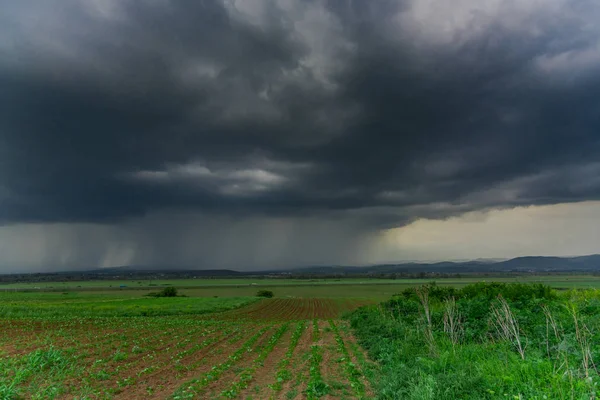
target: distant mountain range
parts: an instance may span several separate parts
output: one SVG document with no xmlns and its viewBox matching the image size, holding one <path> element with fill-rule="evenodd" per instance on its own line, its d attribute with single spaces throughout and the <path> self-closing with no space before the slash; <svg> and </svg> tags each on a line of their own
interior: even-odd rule
<svg viewBox="0 0 600 400">
<path fill-rule="evenodd" d="M 227 276 L 244 275 L 244 273 L 228 269 L 191 269 L 179 267 L 157 266 L 121 266 L 119 267 L 99 268 L 88 271 L 78 271 L 75 273 L 81 273 L 103 275 L 141 274 L 145 273 L 152 274 L 168 273 L 169 274 L 190 274 L 196 276 Z M 64 272 L 64 274 L 72 274 L 75 272 Z"/>
<path fill-rule="evenodd" d="M 417 273 L 421 272 L 444 273 L 474 273 L 497 272 L 587 272 L 600 271 L 600 255 L 590 255 L 575 257 L 550 257 L 536 256 L 520 257 L 507 260 L 496 260 L 490 259 L 467 261 L 449 261 L 429 263 L 421 263 L 417 262 L 385 264 L 359 267 L 335 266 L 320 266 L 299 268 L 288 270 L 288 272 L 299 273 L 327 274 L 338 273 Z"/>
<path fill-rule="evenodd" d="M 172 274 L 177 273 L 198 276 L 231 276 L 281 274 L 310 274 L 314 275 L 355 274 L 383 274 L 406 273 L 480 273 L 503 272 L 600 272 L 600 254 L 586 256 L 570 257 L 555 257 L 535 256 L 519 257 L 507 260 L 495 259 L 481 259 L 466 261 L 418 262 L 391 263 L 366 266 L 314 266 L 285 269 L 254 271 L 244 271 L 213 269 L 189 269 L 172 266 L 145 267 L 141 266 L 127 266 L 95 269 L 81 273 L 104 275 L 115 275 L 137 273 L 147 273 L 152 274 L 163 273 Z"/>
</svg>

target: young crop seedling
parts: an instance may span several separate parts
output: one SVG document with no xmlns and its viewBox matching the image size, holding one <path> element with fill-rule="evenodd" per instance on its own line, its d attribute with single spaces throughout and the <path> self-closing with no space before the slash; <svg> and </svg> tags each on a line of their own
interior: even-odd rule
<svg viewBox="0 0 600 400">
<path fill-rule="evenodd" d="M 278 364 L 278 369 L 276 375 L 276 380 L 274 384 L 270 385 L 271 389 L 277 391 L 281 391 L 283 382 L 288 381 L 291 377 L 291 372 L 287 369 L 295 349 L 300 339 L 306 328 L 306 323 L 307 322 L 303 321 L 298 322 L 295 330 L 292 335 L 288 348 L 284 356 Z"/>
<path fill-rule="evenodd" d="M 252 351 L 252 347 L 265 332 L 269 330 L 273 326 L 269 325 L 260 330 L 246 341 L 243 345 L 227 358 L 227 360 L 217 365 L 213 366 L 211 370 L 202 377 L 191 381 L 185 384 L 173 395 L 173 399 L 188 399 L 197 397 L 200 391 L 211 382 L 217 380 L 222 374 L 233 366 L 244 354 Z"/>
<path fill-rule="evenodd" d="M 320 333 L 318 325 L 318 320 L 314 319 L 313 322 L 313 344 L 311 345 L 309 371 L 309 379 L 305 393 L 307 399 L 311 400 L 320 398 L 328 394 L 330 389 L 328 384 L 323 379 L 321 373 L 322 351 L 322 346 L 317 343 L 320 338 Z"/>
<path fill-rule="evenodd" d="M 233 383 L 229 389 L 221 392 L 221 396 L 228 398 L 235 398 L 239 395 L 240 391 L 246 388 L 253 379 L 253 375 L 257 368 L 262 366 L 265 359 L 271 352 L 279 340 L 287 330 L 289 327 L 289 323 L 288 323 L 281 326 L 273 335 L 269 340 L 268 344 L 262 350 L 253 362 L 252 366 L 248 367 L 240 373 L 237 381 Z"/>
<path fill-rule="evenodd" d="M 342 355 L 341 361 L 344 365 L 346 375 L 355 394 L 359 399 L 363 399 L 365 395 L 365 388 L 360 379 L 363 375 L 353 362 L 349 353 L 336 325 L 333 320 L 329 320 L 330 327 L 334 334 L 338 350 Z"/>
</svg>

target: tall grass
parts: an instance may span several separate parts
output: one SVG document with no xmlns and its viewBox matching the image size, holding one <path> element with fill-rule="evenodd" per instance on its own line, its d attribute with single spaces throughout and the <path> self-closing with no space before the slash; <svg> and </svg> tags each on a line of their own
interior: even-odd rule
<svg viewBox="0 0 600 400">
<path fill-rule="evenodd" d="M 414 290 L 407 290 L 382 304 L 357 310 L 348 317 L 355 334 L 372 359 L 376 360 L 381 368 L 371 377 L 376 397 L 382 399 L 595 399 L 600 379 L 594 362 L 600 354 L 600 293 L 563 292 L 559 293 L 540 285 L 483 284 L 479 283 L 459 290 L 431 285 Z"/>
<path fill-rule="evenodd" d="M 430 306 L 429 301 L 429 290 L 426 286 L 424 287 L 417 287 L 415 290 L 416 293 L 421 305 L 421 314 L 423 326 L 424 338 L 427 345 L 432 356 L 437 356 L 438 354 L 437 346 L 433 332 L 433 326 L 431 318 Z"/>
<path fill-rule="evenodd" d="M 444 303 L 444 310 L 443 319 L 444 331 L 447 335 L 453 346 L 453 348 L 460 343 L 462 339 L 464 334 L 464 330 L 462 322 L 462 316 L 457 306 L 456 301 L 454 297 L 449 297 Z"/>
<path fill-rule="evenodd" d="M 525 350 L 522 343 L 520 330 L 518 322 L 513 314 L 508 302 L 499 294 L 496 302 L 492 303 L 490 308 L 491 312 L 490 322 L 494 327 L 499 338 L 507 342 L 512 344 L 523 360 L 525 359 Z"/>
</svg>

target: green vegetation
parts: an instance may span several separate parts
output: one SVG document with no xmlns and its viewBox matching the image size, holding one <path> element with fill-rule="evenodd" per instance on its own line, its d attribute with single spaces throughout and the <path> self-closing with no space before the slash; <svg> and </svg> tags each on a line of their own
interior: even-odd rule
<svg viewBox="0 0 600 400">
<path fill-rule="evenodd" d="M 178 290 L 174 287 L 169 286 L 165 288 L 159 292 L 153 292 L 146 294 L 147 295 L 145 296 L 158 298 L 163 297 L 187 297 L 183 295 L 178 295 Z"/>
<path fill-rule="evenodd" d="M 64 375 L 69 368 L 70 360 L 62 351 L 52 348 L 44 350 L 39 349 L 20 357 L 14 358 L 4 357 L 0 358 L 0 398 L 5 399 L 16 399 L 20 398 L 21 391 L 18 386 L 29 382 L 28 389 L 33 390 L 45 379 L 49 379 L 59 376 Z M 38 397 L 39 398 L 56 396 L 59 392 L 59 387 L 51 385 L 43 390 L 43 395 Z"/>
<path fill-rule="evenodd" d="M 239 374 L 239 378 L 228 389 L 221 392 L 220 396 L 227 398 L 237 398 L 242 390 L 248 387 L 249 383 L 253 380 L 255 371 L 264 365 L 264 361 L 289 327 L 289 322 L 281 326 L 270 338 L 266 346 L 262 348 L 262 349 L 258 355 L 254 360 L 251 366 L 245 369 Z"/>
<path fill-rule="evenodd" d="M 340 363 L 343 363 L 347 378 L 353 388 L 356 398 L 361 399 L 365 398 L 365 388 L 359 377 L 362 377 L 362 373 L 352 361 L 349 353 L 346 347 L 346 344 L 340 334 L 338 328 L 333 320 L 329 320 L 330 326 L 334 334 L 338 350 L 342 356 L 339 360 Z"/>
<path fill-rule="evenodd" d="M 309 399 L 317 399 L 322 397 L 329 393 L 330 389 L 329 385 L 325 382 L 321 373 L 321 363 L 323 359 L 322 354 L 323 353 L 322 346 L 318 344 L 320 337 L 320 332 L 317 320 L 313 320 L 313 343 L 311 347 L 309 373 L 309 379 L 305 393 L 308 400 Z"/>
<path fill-rule="evenodd" d="M 256 295 L 257 297 L 272 298 L 274 295 L 273 291 L 267 290 L 259 290 Z"/>
<path fill-rule="evenodd" d="M 34 293 L 12 293 L 0 295 L 0 318 L 15 318 L 30 317 L 37 318 L 60 317 L 116 317 L 180 315 L 193 315 L 232 310 L 259 300 L 255 297 L 201 298 L 179 297 L 149 298 L 123 298 L 116 296 L 72 296 L 66 295 L 50 296 Z"/>
<path fill-rule="evenodd" d="M 293 355 L 299 340 L 304 332 L 306 328 L 305 321 L 301 321 L 297 323 L 295 331 L 293 333 L 286 352 L 283 358 L 278 362 L 275 382 L 269 386 L 276 392 L 281 390 L 283 383 L 290 380 L 292 376 L 288 368 L 291 359 Z"/>
<path fill-rule="evenodd" d="M 181 386 L 172 397 L 174 399 L 184 399 L 197 398 L 201 391 L 212 382 L 218 379 L 221 375 L 232 367 L 234 363 L 244 356 L 245 354 L 253 351 L 253 346 L 265 332 L 273 327 L 270 325 L 263 328 L 250 338 L 223 362 L 211 368 L 210 372 Z"/>
<path fill-rule="evenodd" d="M 600 379 L 593 360 L 600 360 L 600 350 L 591 344 L 600 340 L 600 292 L 595 290 L 557 292 L 541 284 L 532 285 L 492 283 L 478 283 L 459 289 L 429 284 L 416 289 L 408 289 L 385 303 L 360 309 L 348 316 L 359 340 L 372 359 L 379 362 L 381 369 L 370 377 L 378 399 L 595 399 Z"/>
<path fill-rule="evenodd" d="M 381 279 L 360 277 L 362 278 L 314 279 L 255 278 L 207 279 L 124 280 L 112 280 L 69 282 L 51 282 L 0 284 L 0 301 L 5 296 L 21 295 L 20 290 L 28 290 L 30 296 L 63 296 L 132 298 L 146 295 L 168 287 L 177 287 L 179 294 L 191 297 L 255 297 L 258 290 L 264 290 L 276 292 L 278 298 L 296 297 L 315 298 L 365 298 L 383 301 L 407 288 L 426 284 L 432 279 Z M 458 278 L 448 278 L 436 279 L 439 285 L 460 288 L 477 282 L 494 281 L 508 283 L 541 283 L 557 289 L 586 288 L 600 288 L 600 276 L 588 275 L 530 275 L 512 276 L 508 275 L 495 277 L 477 276 L 466 276 Z"/>
<path fill-rule="evenodd" d="M 154 289 L 156 296 L 144 296 L 145 290 L 116 290 L 69 292 L 0 292 L 0 398 L 111 398 L 118 396 L 169 398 L 305 398 L 456 399 L 597 399 L 600 328 L 600 290 L 557 290 L 537 282 L 466 283 L 446 285 L 414 281 L 392 284 L 370 281 L 348 283 L 317 281 L 310 285 L 277 286 L 277 298 L 271 299 L 256 296 L 272 287 L 249 284 L 238 287 L 189 288 L 167 285 Z M 342 312 L 357 310 L 346 316 L 348 322 L 339 319 Z M 555 285 L 565 276 L 547 278 Z"/>
</svg>

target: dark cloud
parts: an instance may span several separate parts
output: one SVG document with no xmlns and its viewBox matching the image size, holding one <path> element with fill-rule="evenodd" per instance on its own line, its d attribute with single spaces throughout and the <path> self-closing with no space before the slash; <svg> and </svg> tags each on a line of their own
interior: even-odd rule
<svg viewBox="0 0 600 400">
<path fill-rule="evenodd" d="M 450 7 L 441 1 L 329 2 L 219 1 L 35 1 L 3 2 L 0 20 L 0 220 L 5 223 L 32 222 L 112 222 L 167 210 L 189 210 L 218 215 L 353 218 L 373 227 L 397 226 L 419 217 L 441 218 L 471 210 L 599 199 L 598 163 L 600 114 L 600 31 L 595 25 L 600 9 L 593 1 L 552 1 L 543 6 L 535 1 L 460 1 Z"/>
</svg>

